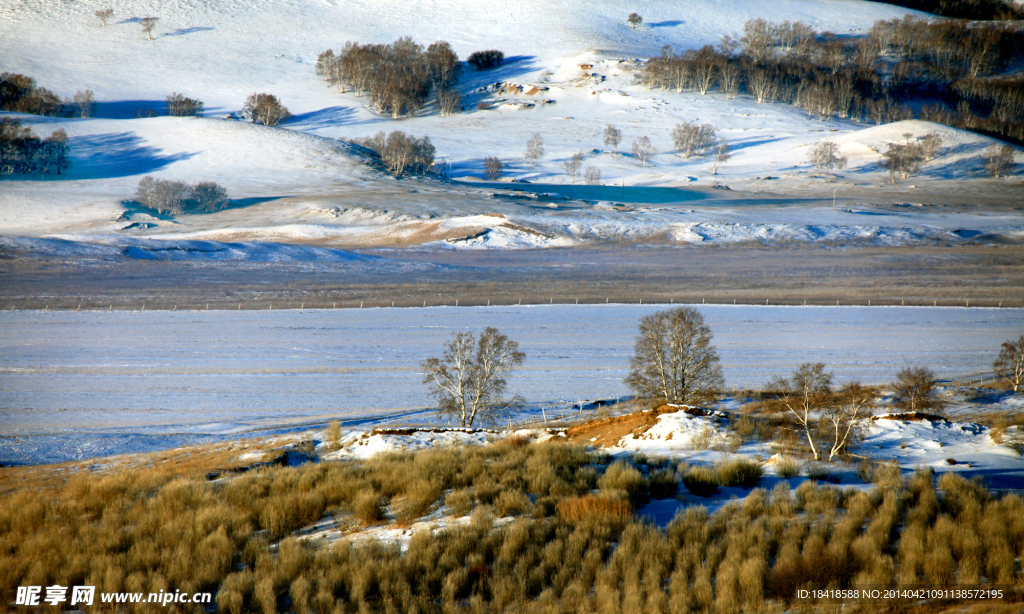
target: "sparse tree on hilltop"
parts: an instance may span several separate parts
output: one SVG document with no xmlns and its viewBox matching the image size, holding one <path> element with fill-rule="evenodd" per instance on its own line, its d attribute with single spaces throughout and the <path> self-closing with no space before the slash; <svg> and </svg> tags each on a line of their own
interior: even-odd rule
<svg viewBox="0 0 1024 614">
<path fill-rule="evenodd" d="M 937 385 L 938 381 L 934 372 L 926 367 L 908 367 L 899 371 L 896 376 L 896 380 L 892 385 L 897 407 L 908 412 L 927 411 L 941 411 L 945 406 L 945 401 L 938 396 Z"/>
<path fill-rule="evenodd" d="M 634 12 L 629 14 L 627 18 L 627 22 L 631 25 L 632 29 L 634 29 L 639 26 L 643 23 L 643 18 L 638 13 Z"/>
<path fill-rule="evenodd" d="M 632 152 L 633 156 L 640 160 L 643 167 L 647 166 L 650 156 L 658 152 L 647 135 L 646 135 L 632 141 Z"/>
<path fill-rule="evenodd" d="M 563 165 L 566 171 L 571 177 L 571 182 L 575 183 L 576 176 L 581 168 L 584 156 L 583 152 L 577 152 L 564 161 Z"/>
<path fill-rule="evenodd" d="M 808 153 L 808 162 L 816 166 L 819 170 L 823 170 L 829 175 L 829 168 L 844 169 L 847 163 L 847 158 L 839 156 L 839 148 L 838 144 L 830 141 L 818 141 L 812 145 Z"/>
<path fill-rule="evenodd" d="M 601 170 L 595 167 L 587 167 L 584 171 L 584 179 L 588 185 L 599 185 L 601 180 Z"/>
<path fill-rule="evenodd" d="M 109 20 L 113 17 L 114 13 L 113 8 L 107 8 L 105 9 L 98 10 L 95 12 L 95 16 L 100 19 L 104 27 L 106 26 Z"/>
<path fill-rule="evenodd" d="M 526 145 L 525 158 L 531 161 L 532 165 L 536 166 L 537 162 L 543 157 L 544 153 L 543 139 L 539 133 L 534 133 L 527 141 Z"/>
<path fill-rule="evenodd" d="M 1015 150 L 1011 145 L 1005 144 L 1000 145 L 993 145 L 987 148 L 984 153 L 984 161 L 983 165 L 986 171 L 992 176 L 998 178 L 1001 176 L 1009 176 L 1011 168 L 1014 164 L 1014 158 Z"/>
<path fill-rule="evenodd" d="M 1015 393 L 1019 392 L 1024 382 L 1024 334 L 1016 340 L 1008 340 L 1002 344 L 1000 352 L 993 364 L 993 368 L 997 376 L 1005 380 L 1012 388 Z"/>
<path fill-rule="evenodd" d="M 525 361 L 525 354 L 519 350 L 518 343 L 510 339 L 496 328 L 488 327 L 478 336 L 470 332 L 455 333 L 445 346 L 443 357 L 426 359 L 421 366 L 424 377 L 423 382 L 429 386 L 431 394 L 437 399 L 440 411 L 458 418 L 463 427 L 471 427 L 479 414 L 508 407 L 511 403 L 504 398 L 508 375 L 512 369 Z"/>
<path fill-rule="evenodd" d="M 139 20 L 140 25 L 144 34 L 148 36 L 149 40 L 154 40 L 152 33 L 159 19 L 158 17 L 147 17 Z"/>
<path fill-rule="evenodd" d="M 259 93 L 257 94 L 251 94 L 247 99 L 243 110 L 251 119 L 253 123 L 259 122 L 266 126 L 277 126 L 282 120 L 287 118 L 291 115 L 288 111 L 273 94 Z"/>
<path fill-rule="evenodd" d="M 622 139 L 622 134 L 620 130 L 611 125 L 607 125 L 604 131 L 604 144 L 613 148 L 613 152 L 617 154 L 617 147 Z"/>
<path fill-rule="evenodd" d="M 495 157 L 484 157 L 484 172 L 487 179 L 491 181 L 495 181 L 501 178 L 503 174 L 503 164 L 499 158 Z"/>
<path fill-rule="evenodd" d="M 831 391 L 833 374 L 825 371 L 824 363 L 803 363 L 796 368 L 790 378 L 776 376 L 768 386 L 778 395 L 774 400 L 774 404 L 789 412 L 803 430 L 815 460 L 820 460 L 820 452 L 814 441 L 814 434 L 817 424 L 816 413 L 827 407 L 831 401 Z"/>
<path fill-rule="evenodd" d="M 699 311 L 692 307 L 679 307 L 641 317 L 633 355 L 630 360 L 630 371 L 624 381 L 640 398 L 674 404 L 699 404 L 713 401 L 724 383 L 717 353 L 711 344 L 712 334 Z"/>
</svg>

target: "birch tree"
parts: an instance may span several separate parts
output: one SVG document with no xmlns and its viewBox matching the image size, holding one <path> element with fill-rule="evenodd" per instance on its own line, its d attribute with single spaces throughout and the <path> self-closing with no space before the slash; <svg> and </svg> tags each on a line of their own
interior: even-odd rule
<svg viewBox="0 0 1024 614">
<path fill-rule="evenodd" d="M 1009 340 L 1003 343 L 999 354 L 993 365 L 995 373 L 1009 384 L 1015 393 L 1020 391 L 1021 386 L 1024 385 L 1024 334 L 1016 340 Z"/>
<path fill-rule="evenodd" d="M 692 307 L 681 307 L 654 313 L 641 318 L 629 373 L 624 381 L 642 399 L 654 400 L 674 404 L 695 404 L 713 401 L 724 384 L 718 355 L 711 343 L 712 334 L 699 311 Z"/>
<path fill-rule="evenodd" d="M 471 427 L 481 412 L 491 412 L 508 406 L 512 403 L 504 398 L 508 372 L 525 361 L 525 354 L 519 350 L 518 343 L 510 339 L 496 328 L 488 327 L 478 336 L 470 332 L 456 333 L 447 343 L 442 357 L 427 359 L 421 366 L 424 376 L 423 382 L 430 388 L 430 394 L 436 398 L 442 413 L 453 415 L 460 420 L 463 427 Z"/>
<path fill-rule="evenodd" d="M 832 440 L 828 458 L 830 462 L 845 449 L 850 437 L 869 415 L 875 398 L 875 393 L 873 389 L 863 386 L 858 382 L 853 382 L 843 387 L 839 392 L 834 395 L 823 411 L 823 418 L 829 425 L 830 436 Z"/>
<path fill-rule="evenodd" d="M 787 410 L 803 430 L 815 460 L 820 460 L 820 452 L 814 441 L 814 431 L 817 424 L 818 412 L 828 407 L 834 374 L 826 372 L 824 363 L 803 363 L 797 367 L 789 379 L 778 376 L 769 384 L 769 388 L 778 391 L 779 395 L 775 401 Z"/>
</svg>

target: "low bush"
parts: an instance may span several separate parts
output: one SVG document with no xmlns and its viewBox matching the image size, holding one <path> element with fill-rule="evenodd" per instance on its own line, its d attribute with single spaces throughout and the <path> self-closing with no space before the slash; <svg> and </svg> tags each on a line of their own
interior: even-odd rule
<svg viewBox="0 0 1024 614">
<path fill-rule="evenodd" d="M 781 456 L 776 462 L 774 467 L 776 475 L 783 478 L 792 478 L 800 476 L 801 466 L 797 460 L 788 456 Z"/>
<path fill-rule="evenodd" d="M 625 461 L 617 461 L 608 468 L 602 476 L 598 479 L 597 484 L 600 489 L 611 497 L 625 499 L 635 506 L 643 502 L 646 498 L 649 483 L 638 470 Z"/>
<path fill-rule="evenodd" d="M 572 497 L 560 500 L 556 507 L 558 515 L 563 521 L 571 525 L 585 524 L 589 523 L 622 527 L 629 520 L 631 513 L 629 503 L 624 500 L 617 500 L 591 495 L 587 495 L 580 497 Z"/>
<path fill-rule="evenodd" d="M 355 498 L 352 504 L 352 510 L 353 514 L 363 525 L 368 526 L 378 523 L 385 518 L 385 511 L 387 500 L 377 492 L 373 490 L 367 490 L 358 494 Z"/>
<path fill-rule="evenodd" d="M 763 468 L 759 462 L 741 457 L 715 465 L 715 472 L 720 484 L 725 486 L 751 488 L 755 486 L 761 479 L 764 473 Z"/>
<path fill-rule="evenodd" d="M 705 467 L 695 467 L 688 470 L 683 476 L 682 480 L 684 485 L 690 493 L 703 497 L 707 497 L 716 492 L 720 485 L 718 476 L 713 469 Z"/>
<path fill-rule="evenodd" d="M 677 476 L 674 470 L 670 468 L 656 470 L 651 473 L 649 480 L 649 493 L 652 498 L 658 499 L 662 499 L 674 497 L 678 491 L 679 484 Z"/>
</svg>

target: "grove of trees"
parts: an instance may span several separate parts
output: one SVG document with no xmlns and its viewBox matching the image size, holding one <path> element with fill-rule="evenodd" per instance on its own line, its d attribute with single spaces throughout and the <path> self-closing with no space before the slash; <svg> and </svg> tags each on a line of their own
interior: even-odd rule
<svg viewBox="0 0 1024 614">
<path fill-rule="evenodd" d="M 381 130 L 374 136 L 351 140 L 356 144 L 367 148 L 378 154 L 388 170 L 396 175 L 400 175 L 408 173 L 426 173 L 433 170 L 436 150 L 427 136 L 417 138 L 400 131 L 393 131 L 387 135 Z"/>
<path fill-rule="evenodd" d="M 19 174 L 59 174 L 70 167 L 69 153 L 70 149 L 68 136 L 63 129 L 56 130 L 47 139 L 41 139 L 34 134 L 30 128 L 23 127 L 19 119 L 12 117 L 0 117 L 0 175 Z"/>
<path fill-rule="evenodd" d="M 182 94 L 178 93 L 173 93 L 165 99 L 168 115 L 173 116 L 191 116 L 198 117 L 202 116 L 204 105 L 202 101 L 186 97 Z"/>
<path fill-rule="evenodd" d="M 771 23 L 761 19 L 748 21 L 740 44 L 726 37 L 717 48 L 710 46 L 678 53 L 666 46 L 660 55 L 648 60 L 638 78 L 647 87 L 706 93 L 716 86 L 730 98 L 742 89 L 761 103 L 780 101 L 795 104 L 816 118 L 849 118 L 881 124 L 915 117 L 910 102 L 922 103 L 919 118 L 1024 142 L 1024 77 L 1018 73 L 1002 74 L 1003 69 L 1024 59 L 1024 28 L 1003 22 L 938 21 L 911 16 L 876 22 L 866 37 L 841 38 L 830 32 L 819 33 L 801 23 Z"/>
<path fill-rule="evenodd" d="M 328 50 L 318 55 L 317 74 L 338 87 L 343 92 L 351 90 L 360 95 L 367 93 L 370 99 L 369 108 L 379 114 L 398 118 L 416 113 L 427 103 L 433 92 L 439 112 L 446 116 L 458 111 L 461 96 L 455 88 L 462 68 L 457 55 L 447 41 L 438 41 L 425 48 L 408 37 L 403 37 L 390 44 L 363 44 L 347 42 L 339 52 Z"/>
<path fill-rule="evenodd" d="M 150 176 L 145 176 L 139 182 L 134 200 L 140 205 L 161 214 L 176 215 L 186 213 L 213 213 L 226 208 L 230 202 L 226 189 L 213 182 L 201 182 L 191 185 L 179 181 L 155 179 Z"/>
</svg>

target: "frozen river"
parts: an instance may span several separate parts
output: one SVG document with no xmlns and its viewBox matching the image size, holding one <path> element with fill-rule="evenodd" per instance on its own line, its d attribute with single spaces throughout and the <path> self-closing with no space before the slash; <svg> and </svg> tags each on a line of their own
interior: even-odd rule
<svg viewBox="0 0 1024 614">
<path fill-rule="evenodd" d="M 495 326 L 519 342 L 528 359 L 510 382 L 510 391 L 521 394 L 534 406 L 554 407 L 588 399 L 615 398 L 629 393 L 622 383 L 640 317 L 666 306 L 634 305 L 552 306 L 519 307 L 210 312 L 8 312 L 0 315 L 0 463 L 58 460 L 186 443 L 212 437 L 270 431 L 339 418 L 349 425 L 423 420 L 430 403 L 417 366 L 423 359 L 436 355 L 453 331 Z M 837 374 L 837 381 L 889 382 L 904 365 L 927 365 L 944 377 L 988 371 L 1001 343 L 1024 332 L 1024 310 L 974 308 L 812 307 L 713 306 L 698 306 L 713 330 L 728 386 L 757 385 L 806 361 L 822 361 Z"/>
</svg>

